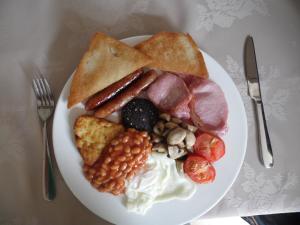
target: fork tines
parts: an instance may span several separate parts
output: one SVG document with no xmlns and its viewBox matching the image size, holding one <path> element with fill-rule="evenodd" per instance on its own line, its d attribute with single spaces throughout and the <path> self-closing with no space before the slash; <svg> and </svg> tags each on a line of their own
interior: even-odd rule
<svg viewBox="0 0 300 225">
<path fill-rule="evenodd" d="M 34 91 L 37 98 L 40 102 L 41 105 L 39 106 L 46 106 L 46 107 L 50 106 L 54 106 L 54 102 L 53 95 L 48 82 L 41 74 L 38 70 L 37 72 L 34 73 L 34 79 L 32 80 L 33 88 Z"/>
</svg>

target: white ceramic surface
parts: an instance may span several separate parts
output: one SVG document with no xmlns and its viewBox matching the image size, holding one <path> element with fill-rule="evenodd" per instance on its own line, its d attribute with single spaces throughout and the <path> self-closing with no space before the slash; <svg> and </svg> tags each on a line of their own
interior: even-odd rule
<svg viewBox="0 0 300 225">
<path fill-rule="evenodd" d="M 229 115 L 228 122 L 229 130 L 224 139 L 226 146 L 226 155 L 214 165 L 217 172 L 215 182 L 211 184 L 199 185 L 196 194 L 190 199 L 185 201 L 175 200 L 169 202 L 156 204 L 143 216 L 128 212 L 122 203 L 122 198 L 99 192 L 90 185 L 83 175 L 82 170 L 82 160 L 75 146 L 72 129 L 75 118 L 84 113 L 83 105 L 78 105 L 69 110 L 67 108 L 67 101 L 72 75 L 67 82 L 60 95 L 55 112 L 53 126 L 53 143 L 55 155 L 60 171 L 66 183 L 76 197 L 89 209 L 97 215 L 106 220 L 116 224 L 129 225 L 154 225 L 183 224 L 191 220 L 204 214 L 220 201 L 232 185 L 236 178 L 239 172 L 245 156 L 247 140 L 247 121 L 244 106 L 240 95 L 235 85 L 225 70 L 211 57 L 206 53 L 202 51 L 210 76 L 210 78 L 220 85 L 225 94 L 228 103 L 229 111 Z M 133 45 L 148 38 L 150 36 L 138 36 L 121 40 L 130 45 Z"/>
</svg>

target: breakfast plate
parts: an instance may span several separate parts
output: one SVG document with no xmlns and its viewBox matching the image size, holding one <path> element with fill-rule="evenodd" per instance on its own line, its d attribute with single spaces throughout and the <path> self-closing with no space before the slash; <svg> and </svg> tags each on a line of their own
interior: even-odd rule
<svg viewBox="0 0 300 225">
<path fill-rule="evenodd" d="M 197 192 L 189 199 L 184 201 L 180 200 L 174 200 L 156 204 L 144 215 L 140 215 L 128 212 L 122 201 L 122 196 L 114 196 L 110 194 L 98 192 L 86 179 L 82 171 L 82 159 L 75 145 L 73 127 L 75 120 L 79 115 L 86 114 L 83 104 L 78 104 L 70 110 L 66 107 L 72 78 L 72 74 L 66 83 L 62 91 L 58 100 L 54 116 L 53 127 L 53 143 L 55 155 L 59 169 L 67 185 L 79 201 L 95 214 L 104 219 L 112 223 L 125 225 L 180 224 L 184 224 L 204 214 L 217 204 L 223 197 L 235 181 L 239 172 L 245 156 L 247 140 L 247 123 L 245 109 L 240 95 L 235 85 L 225 70 L 210 56 L 206 53 L 202 51 L 203 56 L 209 73 L 210 79 L 217 83 L 223 91 L 227 101 L 229 113 L 228 118 L 228 131 L 223 138 L 226 145 L 226 153 L 224 157 L 214 164 L 217 171 L 217 175 L 214 182 L 209 184 L 197 185 Z M 137 36 L 120 40 L 132 46 L 151 37 L 149 36 Z"/>
</svg>

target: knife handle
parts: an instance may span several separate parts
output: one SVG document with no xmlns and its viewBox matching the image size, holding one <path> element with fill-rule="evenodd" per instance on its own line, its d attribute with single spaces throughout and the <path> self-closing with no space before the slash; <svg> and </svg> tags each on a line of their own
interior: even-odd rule
<svg viewBox="0 0 300 225">
<path fill-rule="evenodd" d="M 263 164 L 266 168 L 270 168 L 273 167 L 273 154 L 270 140 L 265 117 L 264 109 L 262 101 L 255 101 L 255 107 L 257 116 L 258 124 L 258 136 L 261 158 Z"/>
</svg>

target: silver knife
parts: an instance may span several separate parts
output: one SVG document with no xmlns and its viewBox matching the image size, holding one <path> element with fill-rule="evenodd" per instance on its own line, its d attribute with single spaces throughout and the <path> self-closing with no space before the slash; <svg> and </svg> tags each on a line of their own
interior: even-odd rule
<svg viewBox="0 0 300 225">
<path fill-rule="evenodd" d="M 249 95 L 253 101 L 255 106 L 256 115 L 258 126 L 258 137 L 261 156 L 261 160 L 263 164 L 267 169 L 273 167 L 274 162 L 273 158 L 273 154 L 270 140 L 267 127 L 262 99 L 261 96 L 259 77 L 257 66 L 255 51 L 253 39 L 251 36 L 247 36 L 245 43 L 244 56 L 244 63 Z"/>
</svg>

